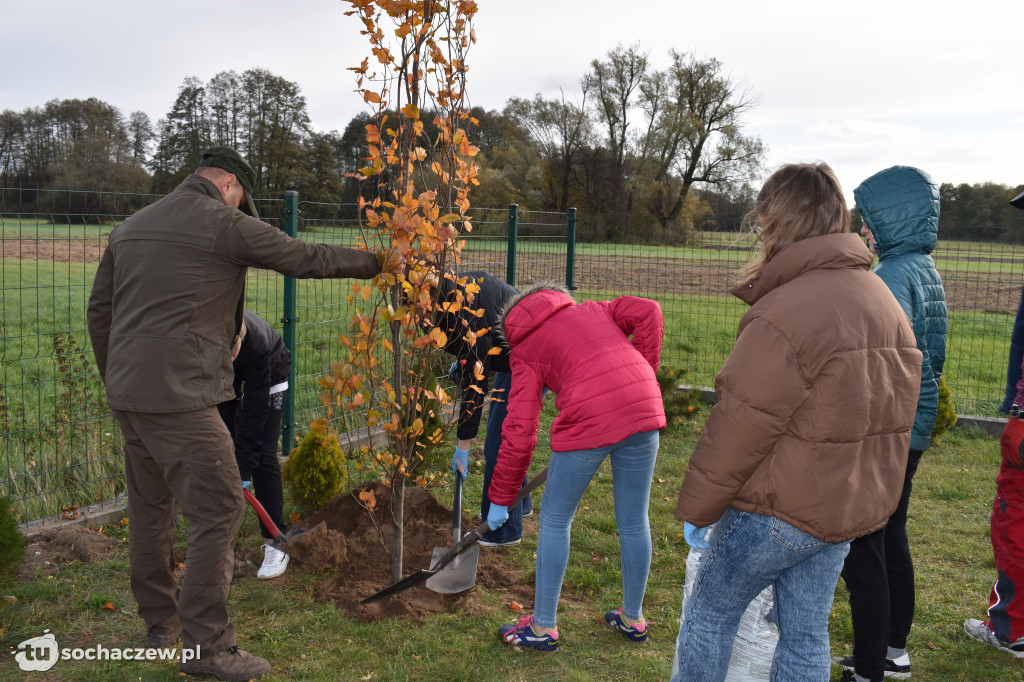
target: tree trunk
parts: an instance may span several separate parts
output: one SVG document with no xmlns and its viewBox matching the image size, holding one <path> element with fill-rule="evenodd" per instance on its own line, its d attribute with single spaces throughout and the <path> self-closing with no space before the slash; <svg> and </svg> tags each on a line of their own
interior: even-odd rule
<svg viewBox="0 0 1024 682">
<path fill-rule="evenodd" d="M 561 180 L 561 197 L 559 209 L 562 213 L 566 213 L 568 206 L 568 197 L 570 182 L 570 176 L 571 170 L 569 157 L 566 157 Z"/>
<path fill-rule="evenodd" d="M 391 583 L 396 582 L 402 578 L 403 568 L 404 535 L 404 492 L 405 486 L 404 477 L 396 476 L 392 482 L 392 512 L 394 523 L 391 562 Z"/>
<path fill-rule="evenodd" d="M 682 186 L 677 196 L 674 204 L 668 214 L 669 219 L 675 220 L 680 214 L 689 191 L 693 183 L 692 178 L 684 174 Z"/>
<path fill-rule="evenodd" d="M 391 497 L 392 516 L 394 525 L 391 560 L 392 583 L 402 578 L 404 544 L 404 498 L 405 476 L 392 464 Z M 400 397 L 405 394 L 403 383 L 401 341 L 401 326 L 397 321 L 391 321 L 392 361 L 393 385 L 399 398 L 398 405 L 402 404 Z M 406 436 L 392 431 L 391 440 L 395 456 L 404 456 Z M 399 299 L 398 290 L 399 284 L 392 286 L 392 302 L 396 303 Z M 403 424 L 400 416 L 399 424 Z"/>
</svg>

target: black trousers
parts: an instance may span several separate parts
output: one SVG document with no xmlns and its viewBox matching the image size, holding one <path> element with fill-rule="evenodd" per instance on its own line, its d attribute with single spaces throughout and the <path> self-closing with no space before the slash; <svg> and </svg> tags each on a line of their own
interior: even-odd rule
<svg viewBox="0 0 1024 682">
<path fill-rule="evenodd" d="M 905 648 L 913 619 L 915 605 L 914 572 L 906 529 L 907 513 L 912 487 L 912 480 L 924 451 L 910 449 L 901 497 L 895 511 L 885 527 L 871 534 L 853 540 L 841 574 L 849 591 L 854 637 L 853 653 L 856 673 L 868 679 L 883 679 L 883 667 L 888 647 Z"/>
<path fill-rule="evenodd" d="M 283 519 L 283 485 L 278 450 L 282 421 L 285 390 L 270 395 L 267 415 L 260 432 L 260 459 L 257 468 L 253 471 L 251 484 L 253 493 L 280 531 L 284 532 L 286 528 Z M 235 434 L 235 411 L 238 405 L 237 399 L 218 405 L 219 412 L 234 440 Z M 271 539 L 272 535 L 260 520 L 261 535 L 266 539 Z"/>
</svg>

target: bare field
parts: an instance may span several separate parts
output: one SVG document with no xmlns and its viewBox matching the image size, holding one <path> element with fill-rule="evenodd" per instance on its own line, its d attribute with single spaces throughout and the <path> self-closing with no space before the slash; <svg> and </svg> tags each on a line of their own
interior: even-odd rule
<svg viewBox="0 0 1024 682">
<path fill-rule="evenodd" d="M 739 258 L 734 262 L 687 260 L 654 257 L 636 258 L 625 256 L 577 256 L 574 283 L 579 289 L 612 293 L 625 292 L 645 294 L 725 295 L 737 284 L 737 271 L 743 261 Z M 1001 312 L 1015 314 L 1020 298 L 1019 276 L 1013 284 L 1000 272 L 961 271 L 940 268 L 949 309 L 955 312 Z M 542 280 L 564 281 L 565 257 L 560 255 L 531 254 L 520 256 L 517 261 L 516 283 L 520 288 Z M 498 253 L 469 254 L 463 261 L 464 269 L 482 269 L 504 274 L 506 265 L 504 254 Z M 975 263 L 980 259 L 972 257 L 971 262 Z"/>
<path fill-rule="evenodd" d="M 648 295 L 725 295 L 736 282 L 736 272 L 744 256 L 740 253 L 735 261 L 688 259 L 661 257 L 637 257 L 626 254 L 597 256 L 581 254 L 576 257 L 575 287 L 588 291 L 641 293 Z M 963 260 L 972 264 L 971 272 L 940 267 L 950 310 L 957 312 L 977 312 L 981 311 L 1015 313 L 1020 297 L 1020 283 L 1008 282 L 1004 273 L 977 271 L 977 262 L 1004 263 L 1003 259 L 970 257 Z M 3 238 L 0 242 L 0 257 L 27 260 L 98 263 L 106 246 L 106 238 L 85 240 L 21 239 Z M 520 288 L 544 280 L 565 281 L 565 255 L 559 254 L 521 253 L 517 259 L 516 283 Z M 462 265 L 464 269 L 482 269 L 504 276 L 507 256 L 501 251 L 465 253 Z M 721 249 L 709 248 L 708 253 L 720 254 Z M 623 245 L 624 252 L 632 249 L 631 245 Z"/>
<path fill-rule="evenodd" d="M 98 263 L 106 247 L 107 241 L 105 237 L 101 239 L 81 240 L 27 239 L 7 238 L 0 239 L 0 257 L 7 258 L 29 260 L 41 260 L 57 262 L 77 262 Z"/>
</svg>

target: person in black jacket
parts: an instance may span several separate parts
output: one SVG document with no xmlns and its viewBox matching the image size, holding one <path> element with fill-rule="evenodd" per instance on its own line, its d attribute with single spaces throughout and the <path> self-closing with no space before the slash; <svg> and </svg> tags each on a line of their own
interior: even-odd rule
<svg viewBox="0 0 1024 682">
<path fill-rule="evenodd" d="M 457 274 L 447 273 L 441 280 L 439 302 L 457 302 L 456 289 L 462 292 L 466 307 L 440 316 L 436 324 L 448 336 L 444 351 L 456 358 L 450 371 L 461 392 L 456 451 L 452 460 L 453 472 L 458 468 L 468 473 L 468 455 L 471 442 L 478 432 L 485 399 L 490 394 L 484 449 L 485 464 L 480 517 L 486 520 L 490 506 L 487 491 L 500 447 L 502 426 L 507 412 L 507 400 L 511 387 L 511 377 L 508 348 L 500 345 L 496 335 L 495 326 L 506 303 L 519 293 L 516 288 L 483 271 L 467 271 Z M 532 515 L 532 498 L 526 497 L 517 509 L 509 509 L 509 517 L 503 526 L 484 534 L 480 544 L 484 546 L 510 546 L 520 544 L 522 536 L 522 517 Z M 491 348 L 503 348 L 499 354 L 490 354 Z M 483 311 L 481 317 L 466 311 Z M 475 340 L 472 344 L 467 339 L 468 331 Z M 489 385 L 493 375 L 493 390 Z"/>
<path fill-rule="evenodd" d="M 220 404 L 218 408 L 234 442 L 236 460 L 244 489 L 253 486 L 255 497 L 283 533 L 283 487 L 278 451 L 284 402 L 291 368 L 291 355 L 280 336 L 270 324 L 251 311 L 244 310 L 243 325 L 233 351 L 234 385 L 235 399 Z M 289 556 L 268 544 L 264 548 L 266 557 L 256 576 L 262 579 L 273 578 L 285 573 Z M 271 532 L 260 522 L 261 535 L 266 539 L 271 539 Z"/>
</svg>

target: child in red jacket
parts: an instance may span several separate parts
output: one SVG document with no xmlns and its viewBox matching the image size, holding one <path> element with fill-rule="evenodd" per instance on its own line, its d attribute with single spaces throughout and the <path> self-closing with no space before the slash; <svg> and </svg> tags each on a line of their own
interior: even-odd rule
<svg viewBox="0 0 1024 682">
<path fill-rule="evenodd" d="M 1019 378 L 1024 371 L 1024 363 L 1014 372 L 1013 363 L 1020 360 L 1011 343 L 1011 368 L 1008 374 L 1008 384 L 1017 390 L 1012 403 L 1007 409 L 1010 415 L 1001 437 L 1001 465 L 997 480 L 997 490 L 990 522 L 991 538 L 997 572 L 997 579 L 989 598 L 988 620 L 968 619 L 964 624 L 965 632 L 973 638 L 1007 652 L 1019 659 L 1024 657 L 1024 554 L 1024 425 L 1024 379 Z M 1024 209 L 1024 192 L 1009 202 L 1016 208 Z"/>
<path fill-rule="evenodd" d="M 492 529 L 500 527 L 507 517 L 507 506 L 517 495 L 535 449 L 544 387 L 556 394 L 559 413 L 551 427 L 551 455 L 539 521 L 534 614 L 498 630 L 505 642 L 552 652 L 558 647 L 556 612 L 569 552 L 570 527 L 580 499 L 604 458 L 610 457 L 621 557 L 623 588 L 622 607 L 605 614 L 606 622 L 634 641 L 646 640 L 649 633 L 641 611 L 651 560 L 648 500 L 661 428 L 666 425 L 661 393 L 655 377 L 662 347 L 663 320 L 660 306 L 653 300 L 626 296 L 609 301 L 576 303 L 564 286 L 540 283 L 509 302 L 502 317 L 502 332 L 509 348 L 512 386 L 498 457 L 488 491 L 491 504 L 487 522 Z"/>
</svg>

